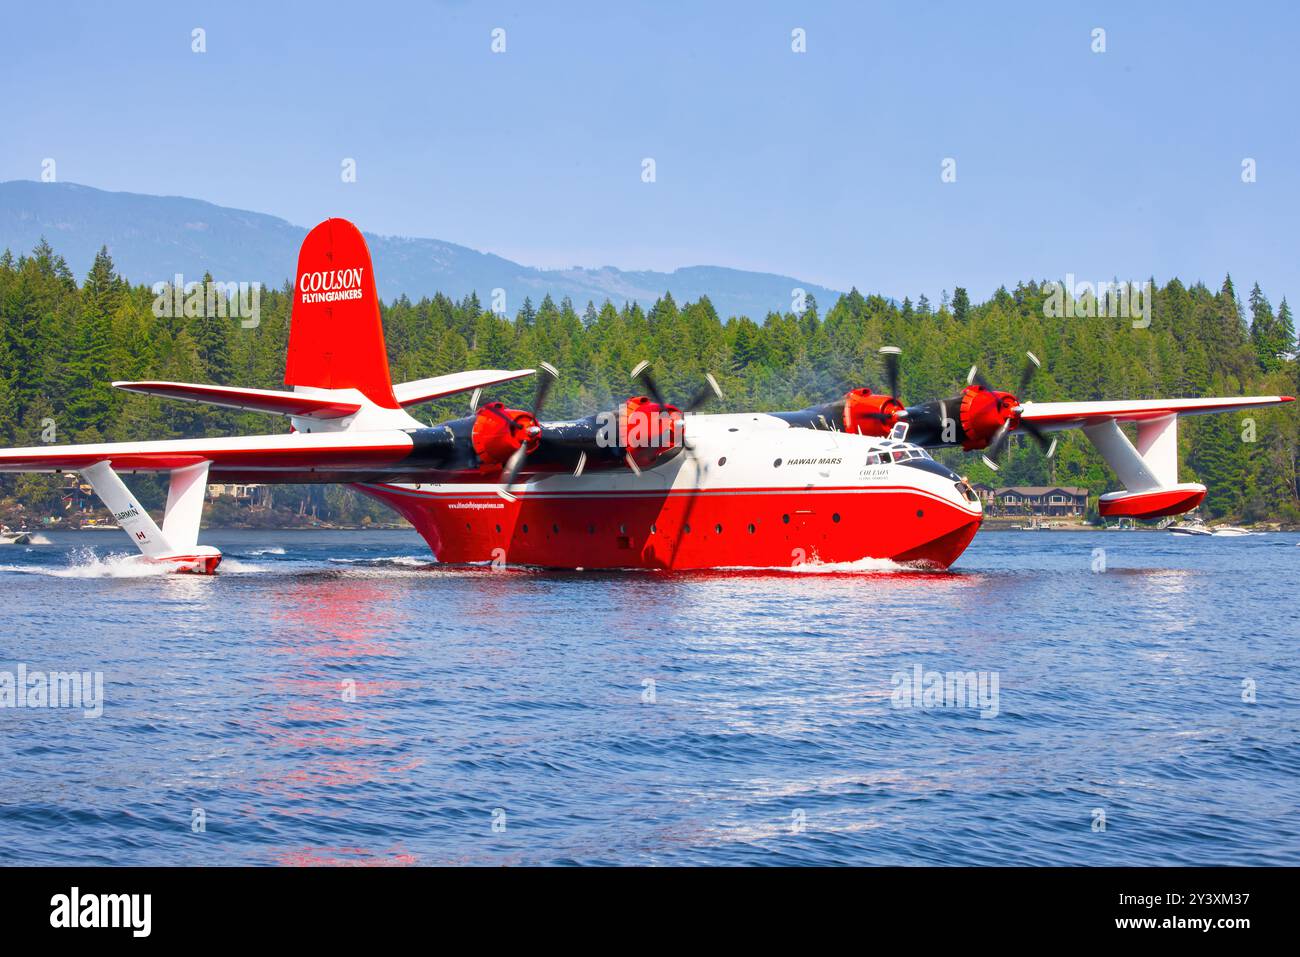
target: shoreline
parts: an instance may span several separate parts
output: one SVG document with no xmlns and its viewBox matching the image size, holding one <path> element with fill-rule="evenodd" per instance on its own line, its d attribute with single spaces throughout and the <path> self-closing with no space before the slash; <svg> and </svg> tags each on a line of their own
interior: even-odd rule
<svg viewBox="0 0 1300 957">
<path fill-rule="evenodd" d="M 1116 525 L 1105 526 L 1076 522 L 1065 522 L 1028 528 L 1024 526 L 1025 520 L 1000 517 L 986 517 L 981 526 L 981 532 L 1033 531 L 1038 532 L 1098 532 L 1110 530 L 1122 530 Z M 1284 522 L 1274 521 L 1240 524 L 1226 520 L 1206 524 L 1206 529 L 1212 531 L 1217 528 L 1230 526 L 1239 527 L 1251 532 L 1300 532 L 1300 526 Z M 1131 526 L 1125 526 L 1122 531 L 1167 532 L 1170 528 L 1161 525 L 1136 523 Z"/>
<path fill-rule="evenodd" d="M 1064 533 L 1097 532 L 1119 530 L 1145 532 L 1168 532 L 1168 527 L 1138 524 L 1121 529 L 1116 525 L 1105 526 L 1074 522 L 1025 528 L 1023 520 L 996 518 L 986 518 L 981 526 L 980 532 L 1045 532 Z M 255 531 L 270 532 L 283 531 L 396 532 L 414 532 L 414 527 L 409 524 L 342 525 L 338 524 L 286 525 L 219 524 L 209 525 L 205 523 L 203 527 L 205 531 Z M 1275 521 L 1235 526 L 1253 532 L 1300 532 L 1300 526 Z M 45 532 L 120 532 L 120 528 L 98 527 L 74 527 L 52 526 L 27 530 L 34 533 Z M 1234 525 L 1228 521 L 1205 526 L 1211 531 L 1220 526 Z"/>
</svg>

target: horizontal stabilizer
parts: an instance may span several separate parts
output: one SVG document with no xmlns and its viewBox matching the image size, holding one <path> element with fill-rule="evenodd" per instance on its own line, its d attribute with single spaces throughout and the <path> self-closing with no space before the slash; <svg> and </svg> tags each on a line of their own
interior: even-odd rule
<svg viewBox="0 0 1300 957">
<path fill-rule="evenodd" d="M 360 402 L 325 396 L 314 396 L 305 393 L 162 381 L 118 382 L 113 383 L 114 387 L 132 392 L 235 409 L 326 420 L 346 417 L 357 413 L 362 407 Z"/>
<path fill-rule="evenodd" d="M 417 380 L 394 385 L 393 391 L 398 402 L 404 408 L 443 397 L 501 383 L 515 380 L 534 374 L 534 369 L 515 370 L 474 370 Z"/>
</svg>

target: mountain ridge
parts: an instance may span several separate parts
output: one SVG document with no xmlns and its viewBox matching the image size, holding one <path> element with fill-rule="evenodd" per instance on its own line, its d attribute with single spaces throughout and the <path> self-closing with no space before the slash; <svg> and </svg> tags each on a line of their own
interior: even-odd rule
<svg viewBox="0 0 1300 957">
<path fill-rule="evenodd" d="M 99 247 L 107 246 L 119 272 L 132 281 L 151 285 L 180 273 L 189 281 L 210 272 L 219 281 L 259 281 L 274 287 L 292 278 L 299 246 L 308 229 L 269 214 L 232 208 L 194 198 L 102 190 L 80 184 L 13 180 L 0 183 L 0 248 L 27 254 L 43 236 L 79 276 L 86 274 Z M 617 306 L 632 300 L 647 306 L 668 291 L 679 301 L 696 300 L 707 294 L 720 316 L 747 315 L 760 321 L 769 311 L 790 311 L 795 289 L 803 289 L 827 309 L 842 292 L 786 276 L 711 265 L 684 266 L 669 272 L 618 269 L 612 266 L 541 269 L 440 239 L 386 235 L 363 231 L 372 251 L 380 295 L 387 301 L 405 295 L 413 299 L 440 292 L 458 299 L 473 292 L 488 305 L 494 289 L 505 289 L 507 312 L 514 313 L 528 296 L 536 305 L 548 293 L 557 301 L 568 296 L 579 310 L 590 300 L 598 305 L 608 298 Z"/>
</svg>

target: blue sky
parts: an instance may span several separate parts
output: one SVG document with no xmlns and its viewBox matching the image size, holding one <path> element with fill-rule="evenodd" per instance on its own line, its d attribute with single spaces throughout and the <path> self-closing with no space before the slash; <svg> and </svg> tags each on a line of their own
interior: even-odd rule
<svg viewBox="0 0 1300 957">
<path fill-rule="evenodd" d="M 441 238 L 539 266 L 600 265 L 662 269 L 704 263 L 784 273 L 828 285 L 914 296 L 964 285 L 979 299 L 1003 283 L 1034 277 L 1202 279 L 1216 286 L 1230 270 L 1242 294 L 1258 279 L 1272 300 L 1300 295 L 1297 67 L 1293 58 L 1300 17 L 1290 4 L 1100 3 L 382 3 L 294 3 L 23 4 L 6 8 L 0 179 L 38 179 L 43 158 L 55 158 L 59 179 L 108 189 L 183 195 L 278 215 L 304 226 L 340 214 L 375 232 Z M 207 53 L 190 52 L 194 27 L 206 29 Z M 357 160 L 357 182 L 340 181 L 344 157 Z M 506 30 L 506 53 L 491 53 L 491 30 Z M 941 183 L 941 162 L 956 159 L 957 182 Z M 1240 181 L 1245 157 L 1257 162 L 1257 183 Z M 790 50 L 794 28 L 806 30 L 807 53 Z M 645 157 L 655 158 L 657 182 L 641 182 Z M 1091 32 L 1106 30 L 1106 53 L 1093 53 Z"/>
</svg>

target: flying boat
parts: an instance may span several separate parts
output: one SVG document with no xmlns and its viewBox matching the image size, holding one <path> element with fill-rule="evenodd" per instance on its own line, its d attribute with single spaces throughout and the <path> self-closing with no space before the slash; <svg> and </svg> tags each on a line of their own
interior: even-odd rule
<svg viewBox="0 0 1300 957">
<path fill-rule="evenodd" d="M 198 542 L 207 483 L 343 483 L 389 506 L 413 524 L 439 562 L 513 564 L 558 568 L 655 570 L 781 567 L 878 559 L 945 569 L 957 560 L 981 527 L 983 505 L 968 481 L 930 455 L 937 447 L 979 452 L 994 469 L 1014 433 L 1027 434 L 1052 454 L 1057 431 L 1081 428 L 1125 487 L 1099 497 L 1102 517 L 1146 519 L 1185 513 L 1205 499 L 1206 486 L 1178 481 L 1177 422 L 1184 415 L 1230 412 L 1291 402 L 1290 396 L 1033 403 L 994 387 L 973 367 L 964 388 L 947 398 L 906 405 L 898 395 L 900 351 L 882 348 L 890 392 L 859 388 L 822 405 L 798 411 L 709 414 L 699 411 L 722 393 L 710 375 L 695 394 L 677 405 L 661 389 L 647 361 L 629 372 L 640 393 L 611 409 L 564 421 L 544 419 L 545 404 L 560 371 L 546 362 L 533 369 L 465 371 L 402 383 L 391 382 L 371 257 L 361 232 L 347 220 L 329 219 L 312 229 L 300 247 L 283 391 L 164 381 L 118 381 L 113 386 L 130 392 L 286 417 L 287 431 L 265 435 L 0 449 L 0 472 L 79 472 L 147 560 L 181 573 L 214 574 L 222 558 L 218 548 Z M 159 524 L 138 501 L 121 476 L 143 471 L 168 475 L 168 494 Z M 410 412 L 423 403 L 462 393 L 473 394 L 470 414 L 430 426 Z M 537 385 L 528 409 L 477 399 L 487 390 L 532 375 Z M 1029 352 L 1017 393 L 1024 395 L 1040 360 Z M 1123 430 L 1136 426 L 1136 444 Z"/>
</svg>

